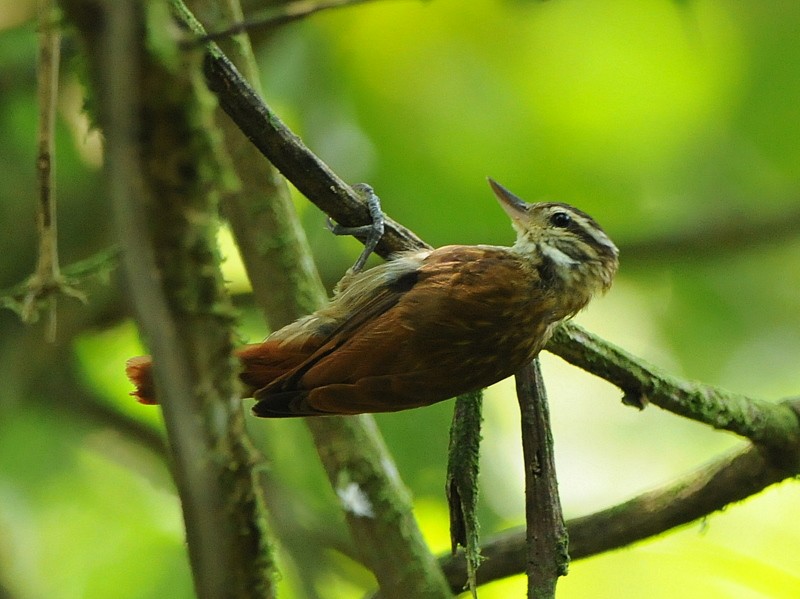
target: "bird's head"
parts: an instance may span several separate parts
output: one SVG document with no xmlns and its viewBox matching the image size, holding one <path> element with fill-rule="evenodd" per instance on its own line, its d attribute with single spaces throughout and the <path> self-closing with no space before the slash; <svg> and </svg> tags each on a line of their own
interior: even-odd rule
<svg viewBox="0 0 800 599">
<path fill-rule="evenodd" d="M 553 202 L 527 203 L 494 180 L 488 180 L 501 206 L 511 219 L 518 236 L 513 249 L 535 261 L 542 275 L 569 287 L 583 286 L 589 294 L 608 289 L 618 266 L 618 249 L 593 218 L 579 209 L 564 203 Z"/>
</svg>

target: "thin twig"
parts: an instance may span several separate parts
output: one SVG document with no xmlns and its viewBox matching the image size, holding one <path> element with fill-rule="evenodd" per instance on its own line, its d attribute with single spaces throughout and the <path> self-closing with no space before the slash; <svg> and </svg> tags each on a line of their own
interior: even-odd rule
<svg viewBox="0 0 800 599">
<path fill-rule="evenodd" d="M 112 271 L 117 267 L 120 250 L 118 246 L 111 246 L 85 259 L 73 263 L 61 268 L 61 273 L 66 280 L 74 282 L 79 285 L 84 286 L 91 280 L 97 279 L 106 280 Z M 9 309 L 21 315 L 23 304 L 30 290 L 29 281 L 27 280 L 0 291 L 0 307 Z"/>
<path fill-rule="evenodd" d="M 190 41 L 190 45 L 201 45 L 211 41 L 217 41 L 221 39 L 248 31 L 271 28 L 287 24 L 307 17 L 313 14 L 336 8 L 351 6 L 374 0 L 319 0 L 315 1 L 303 0 L 295 0 L 267 9 L 245 21 L 237 23 L 219 31 L 208 33 Z"/>
<path fill-rule="evenodd" d="M 39 192 L 39 199 L 37 207 L 37 226 L 39 238 L 39 251 L 36 270 L 26 283 L 27 289 L 19 311 L 24 322 L 36 322 L 42 307 L 48 311 L 48 323 L 46 337 L 51 342 L 55 340 L 56 330 L 56 298 L 59 293 L 87 302 L 85 295 L 69 284 L 60 271 L 58 257 L 55 181 L 54 175 L 55 159 L 55 129 L 61 36 L 54 0 L 39 0 L 38 12 L 39 20 L 38 70 L 37 75 L 39 106 L 38 145 L 36 166 Z"/>
</svg>

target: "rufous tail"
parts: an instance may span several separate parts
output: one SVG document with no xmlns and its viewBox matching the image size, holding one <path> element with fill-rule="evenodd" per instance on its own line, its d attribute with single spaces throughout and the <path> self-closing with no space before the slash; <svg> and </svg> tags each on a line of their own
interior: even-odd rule
<svg viewBox="0 0 800 599">
<path fill-rule="evenodd" d="M 126 375 L 137 388 L 129 395 L 135 396 L 140 403 L 149 405 L 156 404 L 155 393 L 152 376 L 152 361 L 150 356 L 138 356 L 129 359 L 126 363 Z"/>
<path fill-rule="evenodd" d="M 250 397 L 253 392 L 266 386 L 275 379 L 298 366 L 309 356 L 310 348 L 308 344 L 294 345 L 272 341 L 266 341 L 258 344 L 245 345 L 234 352 L 241 362 L 240 380 L 245 384 L 244 397 Z M 137 356 L 126 361 L 126 375 L 136 388 L 131 394 L 141 403 L 150 405 L 158 403 L 155 393 L 152 371 L 152 360 L 150 356 Z"/>
</svg>

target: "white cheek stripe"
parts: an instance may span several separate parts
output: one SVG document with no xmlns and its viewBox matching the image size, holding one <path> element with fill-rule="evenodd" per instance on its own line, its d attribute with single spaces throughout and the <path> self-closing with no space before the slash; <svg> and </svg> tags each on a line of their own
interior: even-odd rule
<svg viewBox="0 0 800 599">
<path fill-rule="evenodd" d="M 578 261 L 572 258 L 560 250 L 545 243 L 541 244 L 541 252 L 552 260 L 556 264 L 560 266 L 573 266 L 579 263 Z"/>
</svg>

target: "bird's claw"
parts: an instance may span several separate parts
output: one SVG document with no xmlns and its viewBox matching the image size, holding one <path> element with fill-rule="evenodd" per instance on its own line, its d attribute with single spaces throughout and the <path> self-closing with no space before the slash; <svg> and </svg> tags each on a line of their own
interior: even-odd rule
<svg viewBox="0 0 800 599">
<path fill-rule="evenodd" d="M 374 250 L 385 232 L 385 218 L 381 208 L 379 198 L 368 184 L 362 183 L 352 186 L 353 191 L 363 198 L 367 205 L 370 213 L 371 223 L 366 225 L 348 227 L 337 224 L 329 216 L 326 223 L 327 228 L 335 235 L 350 235 L 363 240 L 364 244 L 364 249 L 354 264 L 350 271 L 356 273 L 362 270 L 368 258 Z"/>
</svg>

